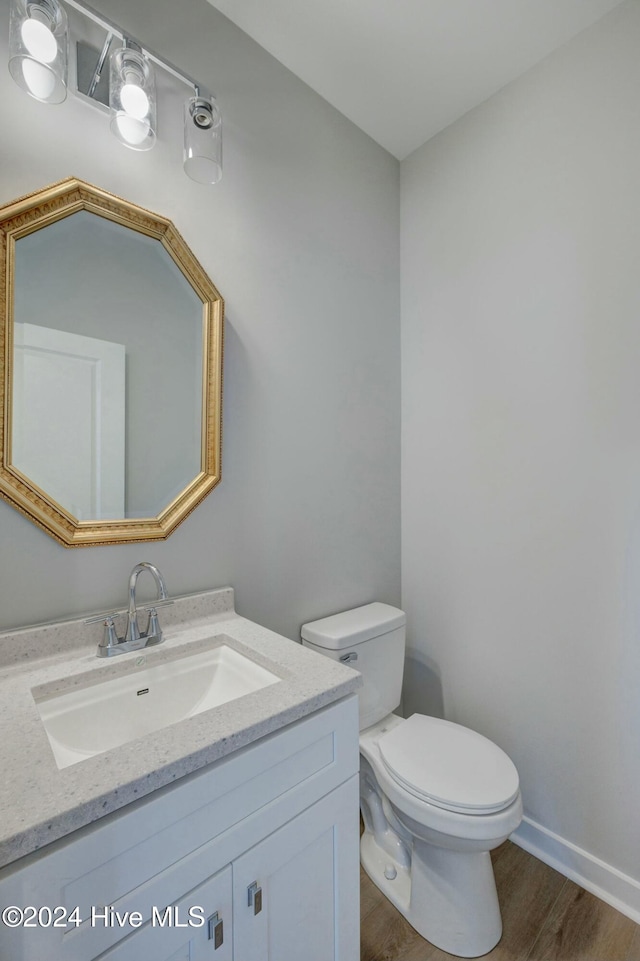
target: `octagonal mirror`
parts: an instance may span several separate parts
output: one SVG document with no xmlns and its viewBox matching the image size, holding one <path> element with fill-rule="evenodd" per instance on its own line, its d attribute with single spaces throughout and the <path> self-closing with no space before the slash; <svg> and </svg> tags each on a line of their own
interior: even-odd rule
<svg viewBox="0 0 640 961">
<path fill-rule="evenodd" d="M 217 290 L 170 221 L 76 179 L 70 179 L 0 208 L 0 388 L 2 396 L 0 495 L 66 547 L 165 539 L 220 480 L 223 302 Z"/>
</svg>

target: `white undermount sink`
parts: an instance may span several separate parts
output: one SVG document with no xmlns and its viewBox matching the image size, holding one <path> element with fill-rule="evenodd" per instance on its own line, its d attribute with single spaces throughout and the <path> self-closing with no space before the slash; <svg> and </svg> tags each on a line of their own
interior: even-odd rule
<svg viewBox="0 0 640 961">
<path fill-rule="evenodd" d="M 46 697 L 34 697 L 59 769 L 66 767 L 213 708 L 277 682 L 281 678 L 225 643 L 217 646 L 191 653 L 99 682 Z"/>
</svg>

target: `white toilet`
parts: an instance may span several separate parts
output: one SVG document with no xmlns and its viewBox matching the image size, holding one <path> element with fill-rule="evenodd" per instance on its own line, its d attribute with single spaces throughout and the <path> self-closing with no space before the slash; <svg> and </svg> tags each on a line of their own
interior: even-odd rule
<svg viewBox="0 0 640 961">
<path fill-rule="evenodd" d="M 405 614 L 396 608 L 380 603 L 374 603 L 305 624 L 301 632 L 303 645 L 348 664 L 362 673 L 364 684 L 360 692 L 360 805 L 365 828 L 361 840 L 361 863 L 372 880 L 423 937 L 446 952 L 463 957 L 477 957 L 490 951 L 501 938 L 502 925 L 489 851 L 506 840 L 522 820 L 522 807 L 517 770 L 506 754 L 491 741 L 466 727 L 433 717 L 416 714 L 406 720 L 392 713 L 400 703 L 405 651 Z"/>
</svg>

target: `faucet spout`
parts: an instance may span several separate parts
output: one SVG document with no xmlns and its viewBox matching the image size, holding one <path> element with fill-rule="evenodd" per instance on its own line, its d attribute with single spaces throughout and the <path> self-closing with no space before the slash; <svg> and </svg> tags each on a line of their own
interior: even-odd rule
<svg viewBox="0 0 640 961">
<path fill-rule="evenodd" d="M 133 567 L 129 581 L 129 600 L 127 629 L 124 641 L 135 641 L 141 638 L 137 617 L 136 600 L 136 591 L 138 576 L 145 570 L 149 572 L 153 577 L 156 583 L 157 589 L 157 598 L 160 600 L 165 600 L 169 597 L 164 579 L 156 566 L 148 562 L 140 562 Z"/>
</svg>

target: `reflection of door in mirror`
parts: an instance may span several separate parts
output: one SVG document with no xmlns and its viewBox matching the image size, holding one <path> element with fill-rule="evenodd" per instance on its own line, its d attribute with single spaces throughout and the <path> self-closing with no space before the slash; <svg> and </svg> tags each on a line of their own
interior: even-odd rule
<svg viewBox="0 0 640 961">
<path fill-rule="evenodd" d="M 12 458 L 13 465 L 78 519 L 114 519 L 124 516 L 125 464 L 125 345 L 26 323 L 16 323 L 14 330 Z"/>
</svg>

